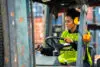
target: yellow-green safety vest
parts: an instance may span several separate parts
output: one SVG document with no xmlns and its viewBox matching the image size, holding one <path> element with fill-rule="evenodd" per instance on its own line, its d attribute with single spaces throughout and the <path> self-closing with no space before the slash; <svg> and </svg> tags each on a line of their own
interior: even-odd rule
<svg viewBox="0 0 100 67">
<path fill-rule="evenodd" d="M 67 50 L 69 49 L 66 50 L 62 50 L 67 48 L 63 48 L 61 51 L 60 49 L 60 55 L 58 57 L 58 61 L 61 63 L 65 64 L 65 63 L 69 64 L 75 62 L 76 62 L 77 58 L 77 51 L 70 47 L 66 47 L 71 49 L 73 50 Z M 78 41 L 78 33 L 70 33 L 66 30 L 67 31 L 63 31 L 62 35 L 61 33 L 61 38 L 67 38 L 65 37 L 72 39 L 74 41 Z M 88 47 L 87 50 L 88 61 L 90 64 L 91 66 L 92 64 L 92 60 L 90 54 L 88 50 Z M 63 40 L 60 40 L 61 45 L 62 44 L 67 43 Z"/>
</svg>

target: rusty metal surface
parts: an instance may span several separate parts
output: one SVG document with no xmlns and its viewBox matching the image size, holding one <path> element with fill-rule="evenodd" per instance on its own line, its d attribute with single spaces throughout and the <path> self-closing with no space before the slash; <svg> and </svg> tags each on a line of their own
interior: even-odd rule
<svg viewBox="0 0 100 67">
<path fill-rule="evenodd" d="M 4 45 L 5 57 L 4 55 L 5 59 L 5 67 L 33 67 L 33 66 L 32 62 L 33 64 L 32 58 L 33 60 L 32 56 L 33 58 L 32 53 L 32 44 L 31 35 L 33 34 L 29 34 L 32 32 L 29 32 L 30 24 L 29 20 L 28 19 L 28 12 L 29 8 L 27 8 L 29 4 L 28 5 L 29 0 L 0 0 L 0 4 L 2 4 L 2 6 L 0 5 L 2 8 L 1 7 L 2 11 L 2 16 L 3 24 L 4 40 Z"/>
</svg>

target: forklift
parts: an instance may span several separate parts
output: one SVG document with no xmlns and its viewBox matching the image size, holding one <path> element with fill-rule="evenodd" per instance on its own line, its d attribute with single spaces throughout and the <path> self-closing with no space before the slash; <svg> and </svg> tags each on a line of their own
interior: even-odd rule
<svg viewBox="0 0 100 67">
<path fill-rule="evenodd" d="M 81 35 L 79 35 L 78 50 L 78 54 L 76 63 L 76 67 L 83 67 L 83 61 L 82 57 L 84 50 L 83 52 L 83 47 L 86 45 L 83 45 L 82 38 L 82 36 L 85 32 L 84 28 L 86 24 L 88 27 L 88 29 L 92 31 L 93 41 L 91 42 L 91 46 L 93 50 L 92 51 L 93 65 L 91 66 L 96 67 L 94 66 L 100 67 L 100 60 L 99 47 L 98 47 L 100 43 L 99 42 L 99 36 L 100 36 L 99 32 L 100 26 L 97 22 L 95 18 L 92 21 L 95 23 L 88 24 L 86 21 L 87 8 L 91 6 L 93 7 L 100 6 L 100 1 L 98 0 L 0 0 L 0 67 L 53 67 L 60 67 L 58 66 L 65 67 L 62 65 L 58 65 L 56 61 L 57 57 L 56 55 L 59 55 L 56 50 L 54 51 L 53 52 L 54 56 L 48 56 L 40 55 L 40 53 L 37 57 L 35 53 L 34 35 L 34 28 L 33 17 L 34 14 L 32 10 L 32 4 L 35 2 L 44 3 L 42 4 L 48 5 L 50 14 L 54 14 L 56 19 L 58 18 L 58 15 L 57 15 L 60 11 L 61 10 L 68 8 L 74 8 L 78 7 L 81 8 L 80 24 L 79 29 Z M 55 49 L 55 46 L 57 43 L 59 39 L 64 39 L 59 37 L 53 36 L 51 36 L 51 32 L 50 32 L 45 39 L 46 39 L 45 41 L 47 46 L 52 48 L 54 47 Z M 55 30 L 52 32 L 56 33 L 54 32 L 58 33 L 57 36 L 59 36 L 59 30 L 61 33 L 61 26 L 57 25 L 59 26 L 54 25 Z M 97 10 L 94 10 L 93 15 L 94 18 L 95 16 L 95 11 Z M 98 10 L 100 9 L 97 9 L 98 13 L 99 12 Z M 52 18 L 51 16 L 50 18 Z M 44 63 L 46 64 L 43 64 Z"/>
<path fill-rule="evenodd" d="M 60 8 L 64 8 L 64 9 L 68 8 L 72 8 L 75 7 L 73 8 L 80 7 L 81 7 L 81 11 L 80 22 L 79 30 L 81 35 L 79 35 L 78 50 L 78 55 L 77 59 L 76 64 L 77 67 L 83 67 L 83 58 L 82 60 L 83 52 L 86 50 L 83 50 L 83 46 L 86 46 L 84 45 L 83 45 L 82 36 L 86 31 L 84 29 L 85 26 L 87 26 L 89 30 L 92 30 L 92 35 L 94 31 L 100 29 L 99 28 L 99 26 L 97 27 L 96 25 L 95 30 L 94 29 L 92 25 L 93 24 L 87 24 L 89 23 L 86 19 L 86 18 L 88 7 L 93 6 L 91 7 L 98 6 L 99 6 L 99 0 L 98 2 L 96 1 L 80 1 L 80 3 L 76 1 L 71 1 L 70 0 L 69 5 L 67 1 L 49 1 L 45 2 L 41 1 L 43 2 L 40 1 L 36 1 L 39 2 L 46 4 L 52 9 L 50 10 L 52 10 L 54 6 L 55 10 L 56 11 L 56 7 L 58 10 L 58 11 L 62 9 Z M 93 43 L 94 41 L 96 45 L 97 41 L 95 39 L 96 37 L 94 32 L 94 35 L 91 36 L 93 36 L 92 40 L 91 44 L 92 42 L 92 46 L 89 46 L 91 50 L 91 54 L 92 52 L 91 56 L 93 61 L 93 66 L 92 64 L 93 67 L 97 66 L 97 67 L 99 66 L 94 63 L 95 58 L 94 58 L 97 53 L 98 49 L 97 52 L 95 47 L 94 49 L 94 43 Z M 46 38 L 46 44 L 50 47 L 54 47 L 56 50 L 56 48 L 57 47 L 53 46 L 57 44 L 59 39 L 62 39 L 58 36 L 59 37 L 50 36 Z M 95 23 L 96 21 L 95 20 L 94 11 L 93 14 L 93 18 L 92 22 Z M 57 12 L 55 12 L 54 11 L 54 15 L 57 16 L 56 13 L 59 13 Z M 57 41 L 57 42 L 55 42 L 55 41 L 54 39 L 57 39 L 56 41 Z M 51 43 L 54 42 L 56 43 L 54 43 L 55 44 Z M 96 62 L 97 64 L 100 62 Z M 56 4 L 53 3 L 57 2 L 56 3 Z M 97 23 L 98 25 L 100 24 L 98 23 Z M 57 50 L 53 51 L 55 52 Z M 52 53 L 54 54 L 56 53 Z M 49 41 L 50 40 L 52 41 Z"/>
</svg>

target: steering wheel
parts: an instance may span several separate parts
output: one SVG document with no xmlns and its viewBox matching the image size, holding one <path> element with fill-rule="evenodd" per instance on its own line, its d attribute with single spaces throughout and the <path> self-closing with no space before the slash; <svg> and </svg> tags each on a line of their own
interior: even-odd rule
<svg viewBox="0 0 100 67">
<path fill-rule="evenodd" d="M 65 47 L 63 45 L 59 43 L 59 40 L 64 40 L 64 38 L 52 36 L 50 36 L 46 38 L 45 43 L 51 48 L 59 50 L 59 49 Z"/>
</svg>

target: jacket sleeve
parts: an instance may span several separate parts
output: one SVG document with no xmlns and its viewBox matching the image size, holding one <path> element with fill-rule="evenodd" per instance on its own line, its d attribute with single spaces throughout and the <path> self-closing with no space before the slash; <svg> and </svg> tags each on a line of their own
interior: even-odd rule
<svg viewBox="0 0 100 67">
<path fill-rule="evenodd" d="M 65 38 L 67 36 L 68 32 L 69 31 L 63 31 L 61 35 L 61 38 Z M 67 43 L 63 40 L 59 40 L 60 44 L 62 44 Z"/>
</svg>

